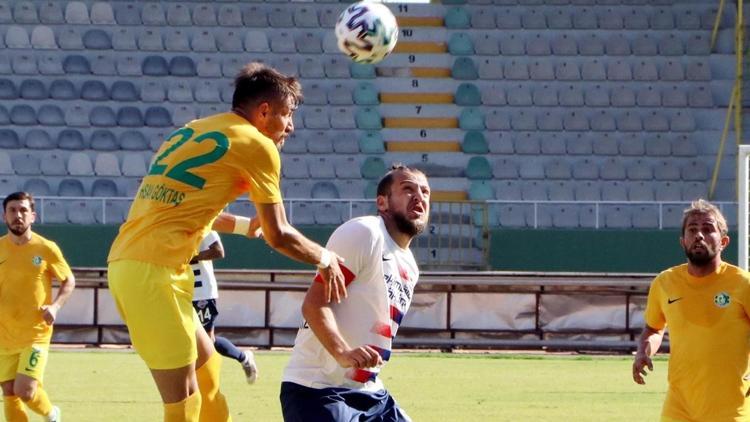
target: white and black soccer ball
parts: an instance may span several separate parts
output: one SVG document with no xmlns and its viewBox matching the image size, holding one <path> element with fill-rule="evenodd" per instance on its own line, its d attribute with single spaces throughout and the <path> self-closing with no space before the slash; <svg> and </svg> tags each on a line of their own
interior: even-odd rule
<svg viewBox="0 0 750 422">
<path fill-rule="evenodd" d="M 335 31 L 339 49 L 357 63 L 377 63 L 384 59 L 394 48 L 397 42 L 398 34 L 398 26 L 395 16 L 384 4 L 375 2 L 371 0 L 367 0 L 350 5 L 340 14 L 335 27 Z"/>
</svg>

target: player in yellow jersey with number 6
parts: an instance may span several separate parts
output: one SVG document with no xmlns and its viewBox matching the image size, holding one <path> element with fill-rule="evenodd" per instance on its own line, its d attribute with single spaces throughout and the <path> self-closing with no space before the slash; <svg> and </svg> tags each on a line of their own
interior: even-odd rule
<svg viewBox="0 0 750 422">
<path fill-rule="evenodd" d="M 280 190 L 280 150 L 289 134 L 294 130 L 292 117 L 303 97 L 299 81 L 262 64 L 250 63 L 243 68 L 236 78 L 231 111 L 193 121 L 169 135 L 157 152 L 147 176 L 143 179 L 127 218 L 113 244 L 109 255 L 108 282 L 120 314 L 127 325 L 134 347 L 149 368 L 163 401 L 165 421 L 231 421 L 225 398 L 219 391 L 220 356 L 214 352 L 213 344 L 197 319 L 192 306 L 193 278 L 189 263 L 201 240 L 225 207 L 239 196 L 248 193 L 258 213 L 252 222 L 247 218 L 224 215 L 216 228 L 251 235 L 259 224 L 265 241 L 274 249 L 294 259 L 318 266 L 330 299 L 339 301 L 346 293 L 338 256 L 303 236 L 287 222 Z"/>
<path fill-rule="evenodd" d="M 24 192 L 14 192 L 3 200 L 3 218 L 9 232 L 0 238 L 0 384 L 3 394 L 5 422 L 25 422 L 29 420 L 24 405 L 50 422 L 62 421 L 60 408 L 52 405 L 42 384 L 53 327 L 59 310 L 71 295 L 75 286 L 75 279 L 60 250 L 55 243 L 31 231 L 31 227 L 36 217 L 33 196 Z M 61 286 L 55 298 L 52 293 L 52 278 L 60 280 Z"/>
</svg>

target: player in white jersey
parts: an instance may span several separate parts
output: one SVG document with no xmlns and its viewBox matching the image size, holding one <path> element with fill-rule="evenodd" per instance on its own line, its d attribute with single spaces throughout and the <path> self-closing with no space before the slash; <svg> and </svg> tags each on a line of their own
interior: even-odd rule
<svg viewBox="0 0 750 422">
<path fill-rule="evenodd" d="M 291 358 L 283 374 L 280 398 L 285 421 L 410 421 L 408 417 L 386 390 L 378 374 L 384 363 L 390 359 L 393 339 L 410 304 L 419 274 L 417 265 L 409 248 L 411 240 L 424 230 L 428 220 L 430 203 L 430 188 L 426 177 L 421 171 L 402 166 L 395 166 L 381 179 L 377 189 L 378 216 L 359 217 L 348 221 L 335 230 L 326 247 L 345 258 L 341 268 L 346 278 L 348 297 L 340 303 L 326 303 L 322 284 L 318 276 L 307 292 L 302 307 L 305 322 L 298 332 Z"/>
<path fill-rule="evenodd" d="M 221 355 L 235 359 L 241 364 L 248 383 L 254 383 L 258 373 L 252 352 L 244 352 L 236 347 L 230 340 L 220 336 L 215 336 L 215 321 L 219 313 L 216 303 L 218 296 L 218 286 L 214 272 L 213 260 L 224 258 L 225 252 L 217 231 L 211 230 L 201 241 L 198 252 L 190 262 L 195 280 L 194 286 L 193 305 L 203 327 L 214 343 L 214 347 Z"/>
</svg>

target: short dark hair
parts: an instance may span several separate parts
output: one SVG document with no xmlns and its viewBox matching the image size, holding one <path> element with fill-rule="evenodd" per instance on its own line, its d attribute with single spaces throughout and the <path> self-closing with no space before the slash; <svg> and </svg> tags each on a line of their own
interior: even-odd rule
<svg viewBox="0 0 750 422">
<path fill-rule="evenodd" d="M 235 88 L 232 101 L 232 108 L 243 107 L 249 105 L 255 105 L 266 102 L 277 104 L 291 97 L 297 106 L 303 99 L 301 85 L 296 77 L 284 75 L 272 67 L 256 62 L 251 62 L 244 66 L 235 77 L 234 84 Z"/>
<path fill-rule="evenodd" d="M 377 189 L 377 196 L 387 196 L 390 192 L 394 177 L 394 173 L 399 172 L 405 172 L 419 174 L 426 176 L 421 170 L 415 168 L 409 167 L 403 164 L 399 163 L 393 163 L 389 171 L 382 177 L 378 184 Z"/>
<path fill-rule="evenodd" d="M 7 204 L 11 201 L 18 200 L 28 200 L 32 211 L 35 211 L 35 205 L 34 200 L 31 194 L 23 191 L 18 191 L 20 192 L 15 192 L 10 194 L 6 196 L 3 202 L 3 210 L 5 213 Z"/>
</svg>

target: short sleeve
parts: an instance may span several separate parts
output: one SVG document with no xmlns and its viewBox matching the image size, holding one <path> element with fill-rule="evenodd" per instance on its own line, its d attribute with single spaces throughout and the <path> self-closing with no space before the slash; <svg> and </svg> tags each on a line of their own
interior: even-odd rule
<svg viewBox="0 0 750 422">
<path fill-rule="evenodd" d="M 249 165 L 245 168 L 249 174 L 248 188 L 250 200 L 256 203 L 280 203 L 282 199 L 280 188 L 280 183 L 281 163 L 279 153 L 272 143 L 264 142 L 259 142 L 260 147 L 253 152 L 252 158 L 248 158 Z"/>
<path fill-rule="evenodd" d="M 372 269 L 373 262 L 379 262 L 380 258 L 375 252 L 380 246 L 379 245 L 382 239 L 378 239 L 373 229 L 360 220 L 352 220 L 337 228 L 329 239 L 326 248 L 334 252 L 344 259 L 343 266 L 347 268 L 353 275 L 353 281 L 365 277 Z"/>
<path fill-rule="evenodd" d="M 48 263 L 48 267 L 47 271 L 55 278 L 61 281 L 69 278 L 72 272 L 68 264 L 65 260 L 61 251 L 57 245 L 53 243 L 48 244 L 49 251 L 49 255 L 47 259 Z"/>
<path fill-rule="evenodd" d="M 220 237 L 216 231 L 212 230 L 203 238 L 201 242 L 199 252 L 203 251 L 208 250 L 211 245 L 218 242 L 222 247 Z"/>
<path fill-rule="evenodd" d="M 652 283 L 649 290 L 646 309 L 644 315 L 645 322 L 648 326 L 657 330 L 660 330 L 666 327 L 666 319 L 662 310 L 663 296 L 663 292 L 660 281 L 660 277 L 657 277 Z"/>
</svg>

